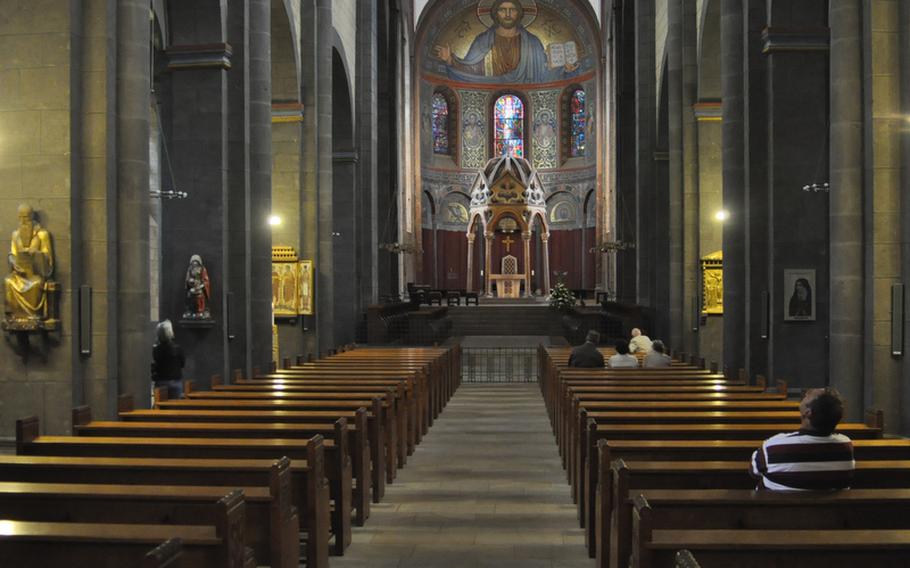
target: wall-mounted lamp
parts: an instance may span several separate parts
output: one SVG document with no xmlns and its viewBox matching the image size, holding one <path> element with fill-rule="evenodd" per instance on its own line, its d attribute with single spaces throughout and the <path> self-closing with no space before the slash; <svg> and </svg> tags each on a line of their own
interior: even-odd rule
<svg viewBox="0 0 910 568">
<path fill-rule="evenodd" d="M 730 218 L 730 214 L 727 210 L 723 209 L 717 211 L 714 215 L 715 220 L 722 223 L 726 221 Z"/>
<path fill-rule="evenodd" d="M 801 189 L 805 192 L 812 192 L 816 193 L 821 192 L 830 192 L 830 184 L 827 182 L 820 184 L 816 183 L 808 185 L 804 185 Z"/>
<path fill-rule="evenodd" d="M 281 217 L 277 215 L 270 215 L 268 219 L 268 222 L 270 226 L 277 226 L 281 225 L 282 221 Z"/>
</svg>

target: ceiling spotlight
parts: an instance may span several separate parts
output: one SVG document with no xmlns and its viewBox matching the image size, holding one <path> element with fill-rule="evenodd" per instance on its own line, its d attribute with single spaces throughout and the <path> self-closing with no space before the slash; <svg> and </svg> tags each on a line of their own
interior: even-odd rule
<svg viewBox="0 0 910 568">
<path fill-rule="evenodd" d="M 268 223 L 272 226 L 276 226 L 281 225 L 282 221 L 281 217 L 277 215 L 271 215 L 268 219 Z"/>
<path fill-rule="evenodd" d="M 729 219 L 730 214 L 726 209 L 722 209 L 717 211 L 714 215 L 715 221 L 723 222 Z"/>
</svg>

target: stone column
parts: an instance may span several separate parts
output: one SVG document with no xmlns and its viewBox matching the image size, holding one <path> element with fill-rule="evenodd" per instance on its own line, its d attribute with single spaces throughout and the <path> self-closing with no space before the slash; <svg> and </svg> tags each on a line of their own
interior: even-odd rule
<svg viewBox="0 0 910 568">
<path fill-rule="evenodd" d="M 744 135 L 743 76 L 744 46 L 743 5 L 739 0 L 727 0 L 721 4 L 721 64 L 723 171 L 723 205 L 730 215 L 723 229 L 724 330 L 724 366 L 734 373 L 745 365 L 745 278 L 744 274 L 746 213 L 744 195 Z"/>
<path fill-rule="evenodd" d="M 473 292 L 473 256 L 475 239 L 475 235 L 472 229 L 467 235 L 467 258 L 466 281 L 466 292 Z"/>
<path fill-rule="evenodd" d="M 149 129 L 150 87 L 149 53 L 150 47 L 149 4 L 140 0 L 121 0 L 117 2 L 116 26 L 116 113 L 114 125 L 116 132 L 116 186 L 114 215 L 116 220 L 116 258 L 111 259 L 116 265 L 116 299 L 116 340 L 109 343 L 109 356 L 117 362 L 110 366 L 118 379 L 118 393 L 133 393 L 140 408 L 149 404 L 150 347 L 153 343 L 149 295 Z"/>
<path fill-rule="evenodd" d="M 682 127 L 684 106 L 682 98 L 683 85 L 682 81 L 683 53 L 683 0 L 669 0 L 667 6 L 668 29 L 667 46 L 667 83 L 665 87 L 668 92 L 668 146 L 669 168 L 668 183 L 669 187 L 668 212 L 668 257 L 669 335 L 670 345 L 682 350 L 683 300 L 683 280 L 682 273 L 683 251 L 683 193 L 684 189 L 683 164 L 683 132 Z"/>
<path fill-rule="evenodd" d="M 545 296 L 550 294 L 550 281 L 549 258 L 548 242 L 549 236 L 549 232 L 541 233 L 542 255 L 542 261 L 543 265 L 542 268 L 544 277 L 543 282 L 543 293 Z"/>
<path fill-rule="evenodd" d="M 484 233 L 485 245 L 485 258 L 484 262 L 485 266 L 485 288 L 487 297 L 492 297 L 492 291 L 491 266 L 492 248 L 494 233 Z"/>
<path fill-rule="evenodd" d="M 271 35 L 270 0 L 249 0 L 249 93 L 250 127 L 249 151 L 250 155 L 250 194 L 249 209 L 250 267 L 252 271 L 249 296 L 250 314 L 249 360 L 251 365 L 267 368 L 272 353 L 271 282 L 265 275 L 271 274 L 271 231 L 267 221 L 271 210 L 271 171 L 272 167 L 271 106 Z"/>
<path fill-rule="evenodd" d="M 358 164 L 357 172 L 358 180 L 358 199 L 359 246 L 357 250 L 361 309 L 378 302 L 378 256 L 379 252 L 378 213 L 378 179 L 379 175 L 378 150 L 378 50 L 376 45 L 379 40 L 378 31 L 378 2 L 357 2 L 356 74 L 354 94 L 357 117 L 355 124 L 357 134 Z"/>
<path fill-rule="evenodd" d="M 682 0 L 682 60 L 681 81 L 682 177 L 682 221 L 683 243 L 681 260 L 682 264 L 682 291 L 681 304 L 682 316 L 680 325 L 682 337 L 682 347 L 687 353 L 696 351 L 697 340 L 698 318 L 694 313 L 698 305 L 698 288 L 700 259 L 699 218 L 699 205 L 700 183 L 698 172 L 698 132 L 694 106 L 697 101 L 698 70 L 697 7 L 695 0 Z"/>
<path fill-rule="evenodd" d="M 316 0 L 317 39 L 316 43 L 317 95 L 318 102 L 317 133 L 317 154 L 318 158 L 317 185 L 318 237 L 316 271 L 316 317 L 319 353 L 334 347 L 334 298 L 333 217 L 332 197 L 333 183 L 333 155 L 332 142 L 333 130 L 332 103 L 333 91 L 332 0 Z"/>
<path fill-rule="evenodd" d="M 635 10 L 635 129 L 635 239 L 636 247 L 634 251 L 636 271 L 636 301 L 644 305 L 652 305 L 656 298 L 654 260 L 657 255 L 655 224 L 648 218 L 652 209 L 655 193 L 654 182 L 656 134 L 655 21 L 654 0 L 635 0 Z"/>
<path fill-rule="evenodd" d="M 525 297 L 531 297 L 531 282 L 530 245 L 531 235 L 530 231 L 522 232 L 524 259 L 525 287 Z"/>
<path fill-rule="evenodd" d="M 300 222 L 299 226 L 300 258 L 314 260 L 314 270 L 319 270 L 317 245 L 318 239 L 318 187 L 317 176 L 319 167 L 318 154 L 319 100 L 317 96 L 319 78 L 316 60 L 318 50 L 317 45 L 317 31 L 319 24 L 316 13 L 315 0 L 303 0 L 301 5 L 301 98 L 304 108 L 304 119 L 302 124 L 300 158 L 301 167 L 299 197 Z M 304 333 L 302 349 L 305 354 L 315 354 L 319 352 L 317 325 L 319 314 L 319 305 L 314 300 L 314 316 L 303 316 Z M 318 283 L 314 277 L 314 287 Z"/>
<path fill-rule="evenodd" d="M 899 5 L 899 28 L 901 51 L 900 49 L 901 103 L 901 113 L 910 113 L 910 54 L 905 47 L 910 39 L 910 4 L 902 1 Z M 903 202 L 900 207 L 900 220 L 903 247 L 901 253 L 901 278 L 905 286 L 910 282 L 910 204 Z M 901 168 L 904 173 L 901 177 L 901 195 L 910 195 L 910 165 L 910 142 L 902 135 L 901 160 Z M 901 387 L 900 420 L 894 422 L 904 436 L 910 433 L 910 388 Z M 910 329 L 910 309 L 906 309 L 908 295 L 905 287 L 904 302 L 905 306 L 904 313 L 904 354 L 902 360 L 902 377 L 905 382 L 910 375 L 910 360 L 906 348 L 907 342 L 906 335 Z"/>
<path fill-rule="evenodd" d="M 855 401 L 847 407 L 849 419 L 861 418 L 863 412 L 864 344 L 864 330 L 863 179 L 863 103 L 862 30 L 862 0 L 838 0 L 830 3 L 829 12 L 830 38 L 830 195 L 829 199 L 830 245 L 830 339 L 829 362 L 830 384 L 838 389 L 847 401 Z"/>
</svg>

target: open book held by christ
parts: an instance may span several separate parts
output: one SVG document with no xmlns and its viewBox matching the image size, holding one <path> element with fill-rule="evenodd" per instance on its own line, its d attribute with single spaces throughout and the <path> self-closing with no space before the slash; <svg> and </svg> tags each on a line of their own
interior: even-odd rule
<svg viewBox="0 0 910 568">
<path fill-rule="evenodd" d="M 570 41 L 563 43 L 553 43 L 549 44 L 548 49 L 549 65 L 551 68 L 562 67 L 569 65 L 575 65 L 578 61 L 578 54 L 576 45 L 574 41 Z"/>
</svg>

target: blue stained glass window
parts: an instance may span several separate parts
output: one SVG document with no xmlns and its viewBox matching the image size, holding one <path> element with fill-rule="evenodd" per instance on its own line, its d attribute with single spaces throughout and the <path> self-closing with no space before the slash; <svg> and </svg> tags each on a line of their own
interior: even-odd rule
<svg viewBox="0 0 910 568">
<path fill-rule="evenodd" d="M 450 154 L 449 137 L 449 107 L 448 102 L 444 96 L 440 93 L 434 93 L 432 101 L 432 117 L 433 143 L 434 153 L 439 154 Z"/>
<path fill-rule="evenodd" d="M 585 155 L 586 132 L 586 124 L 585 91 L 577 88 L 572 94 L 570 101 L 570 123 L 571 128 L 570 151 L 570 157 L 581 157 Z"/>
<path fill-rule="evenodd" d="M 524 146 L 524 108 L 522 100 L 514 95 L 505 95 L 496 100 L 494 107 L 493 115 L 494 129 L 494 155 L 500 156 L 507 155 L 518 157 L 525 157 Z"/>
</svg>

